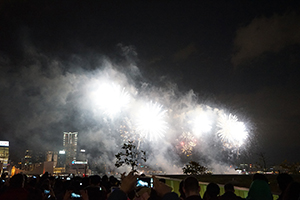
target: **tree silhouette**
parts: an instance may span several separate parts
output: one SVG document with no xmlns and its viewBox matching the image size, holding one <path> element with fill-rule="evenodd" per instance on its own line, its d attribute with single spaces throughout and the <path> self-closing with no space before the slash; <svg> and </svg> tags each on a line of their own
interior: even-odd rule
<svg viewBox="0 0 300 200">
<path fill-rule="evenodd" d="M 268 160 L 266 156 L 266 153 L 264 152 L 260 152 L 258 153 L 257 153 L 259 160 L 259 165 L 263 170 L 265 173 L 268 169 L 267 164 L 267 160 Z"/>
<path fill-rule="evenodd" d="M 192 175 L 207 174 L 207 172 L 208 168 L 199 164 L 199 163 L 194 161 L 190 161 L 188 165 L 187 163 L 186 166 L 181 169 L 183 169 L 183 173 L 188 175 Z"/>
<path fill-rule="evenodd" d="M 117 159 L 115 166 L 118 168 L 124 165 L 128 165 L 132 167 L 131 168 L 133 171 L 138 166 L 138 162 L 142 160 L 145 162 L 146 162 L 146 152 L 142 150 L 139 150 L 133 143 L 133 141 L 128 141 L 128 143 L 124 143 L 122 147 L 122 151 L 116 154 L 115 156 Z"/>
</svg>

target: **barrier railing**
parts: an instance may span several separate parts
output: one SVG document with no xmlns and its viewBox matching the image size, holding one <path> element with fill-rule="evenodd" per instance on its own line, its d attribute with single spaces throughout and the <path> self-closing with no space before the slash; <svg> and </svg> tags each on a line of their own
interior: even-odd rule
<svg viewBox="0 0 300 200">
<path fill-rule="evenodd" d="M 179 185 L 181 181 L 182 180 L 176 179 L 171 179 L 166 177 L 162 177 L 166 180 L 166 184 L 172 187 L 174 192 L 175 192 L 179 195 L 180 195 L 179 190 Z M 246 198 L 248 194 L 248 188 L 239 187 L 235 186 L 235 193 L 238 197 L 239 196 L 243 198 Z M 206 190 L 206 188 L 209 183 L 201 182 L 199 182 L 200 188 L 201 188 L 200 193 L 201 197 L 203 197 L 204 193 Z M 220 195 L 225 194 L 224 185 L 217 184 L 220 186 Z M 273 195 L 273 200 L 274 200 L 278 199 L 278 195 Z"/>
</svg>

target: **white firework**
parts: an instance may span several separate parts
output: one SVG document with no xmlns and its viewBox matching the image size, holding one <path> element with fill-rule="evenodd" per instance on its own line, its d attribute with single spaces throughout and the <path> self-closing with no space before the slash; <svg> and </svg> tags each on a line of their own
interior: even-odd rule
<svg viewBox="0 0 300 200">
<path fill-rule="evenodd" d="M 225 146 L 230 147 L 240 147 L 244 142 L 248 135 L 245 124 L 242 122 L 238 121 L 238 120 L 237 116 L 231 114 L 227 115 L 223 113 L 220 117 L 217 125 L 219 129 L 217 133 L 217 134 L 221 139 Z"/>
<path fill-rule="evenodd" d="M 205 133 L 209 132 L 212 128 L 212 122 L 209 118 L 207 114 L 203 113 L 199 114 L 193 122 L 194 126 L 194 127 L 193 131 L 195 135 L 202 135 L 200 134 Z"/>
<path fill-rule="evenodd" d="M 136 132 L 140 134 L 141 134 L 141 136 L 146 138 L 150 140 L 151 141 L 160 138 L 164 137 L 164 135 L 167 129 L 168 129 L 167 122 L 165 121 L 167 110 L 163 110 L 161 105 L 154 103 L 150 102 L 141 108 L 138 113 L 136 123 Z"/>
<path fill-rule="evenodd" d="M 104 114 L 105 114 L 112 118 L 114 117 L 127 107 L 130 101 L 130 97 L 128 93 L 128 92 L 125 91 L 125 88 L 123 88 L 119 85 L 114 84 L 110 84 L 104 83 L 105 84 L 101 84 L 97 91 L 97 95 L 94 95 L 94 98 L 98 98 L 94 101 L 97 101 L 97 104 L 101 110 L 103 110 Z"/>
</svg>

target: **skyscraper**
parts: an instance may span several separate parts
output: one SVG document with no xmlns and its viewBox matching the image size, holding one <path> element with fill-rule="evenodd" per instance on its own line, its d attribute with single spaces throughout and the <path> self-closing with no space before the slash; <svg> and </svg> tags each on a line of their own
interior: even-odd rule
<svg viewBox="0 0 300 200">
<path fill-rule="evenodd" d="M 24 163 L 31 164 L 32 164 L 33 155 L 33 151 L 28 149 L 25 151 Z"/>
<path fill-rule="evenodd" d="M 66 165 L 71 165 L 72 161 L 75 160 L 76 160 L 77 148 L 78 132 L 64 132 L 63 140 L 63 144 L 66 158 Z"/>
<path fill-rule="evenodd" d="M 22 163 L 22 169 L 27 170 L 31 170 L 33 166 L 32 164 L 33 162 L 32 163 L 33 159 L 32 161 L 33 154 L 33 151 L 28 149 L 25 151 L 25 155 Z"/>
<path fill-rule="evenodd" d="M 53 151 L 47 151 L 46 156 L 46 161 L 49 161 L 47 162 L 52 161 L 53 157 Z"/>
<path fill-rule="evenodd" d="M 0 141 L 0 166 L 2 166 L 0 170 L 0 173 L 2 173 L 2 170 L 7 168 L 7 166 L 9 158 L 9 141 Z"/>
</svg>

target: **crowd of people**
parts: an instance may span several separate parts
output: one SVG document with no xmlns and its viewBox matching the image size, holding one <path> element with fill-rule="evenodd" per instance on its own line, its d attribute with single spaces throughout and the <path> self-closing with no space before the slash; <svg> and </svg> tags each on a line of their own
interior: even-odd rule
<svg viewBox="0 0 300 200">
<path fill-rule="evenodd" d="M 220 188 L 218 184 L 214 183 L 209 183 L 206 187 L 203 197 L 199 196 L 201 188 L 197 179 L 193 176 L 189 176 L 180 182 L 179 189 L 180 195 L 172 191 L 171 187 L 167 185 L 164 181 L 153 176 L 150 182 L 142 186 L 138 186 L 137 183 L 141 176 L 133 172 L 127 174 L 123 173 L 120 180 L 112 176 L 108 177 L 107 175 L 102 176 L 94 175 L 87 177 L 60 177 L 52 176 L 46 172 L 41 176 L 27 176 L 23 174 L 17 174 L 8 179 L 5 174 L 1 176 L 0 191 L 0 200 L 69 200 L 73 199 L 84 200 L 203 200 L 242 200 L 243 198 L 236 195 L 233 183 L 228 183 L 224 185 L 225 194 L 220 195 Z M 262 174 L 255 174 L 251 183 L 246 200 L 272 200 L 273 196 L 269 187 L 267 178 Z M 278 186 L 281 192 L 279 196 L 278 200 L 300 200 L 300 183 L 294 181 L 290 175 L 284 173 L 277 176 L 277 180 Z"/>
</svg>

